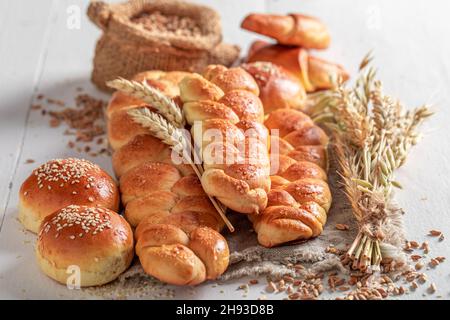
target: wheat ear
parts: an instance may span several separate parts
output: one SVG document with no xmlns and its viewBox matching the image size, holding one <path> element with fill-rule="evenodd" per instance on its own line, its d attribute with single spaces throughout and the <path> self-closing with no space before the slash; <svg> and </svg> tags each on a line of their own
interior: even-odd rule
<svg viewBox="0 0 450 320">
<path fill-rule="evenodd" d="M 149 104 L 157 110 L 157 111 L 178 128 L 184 128 L 185 124 L 185 121 L 181 110 L 175 102 L 160 91 L 148 85 L 147 83 L 127 80 L 122 78 L 113 80 L 106 83 L 108 87 L 118 90 L 143 101 Z"/>
<path fill-rule="evenodd" d="M 381 82 L 375 78 L 376 70 L 371 68 L 362 73 L 370 64 L 372 57 L 369 52 L 360 64 L 360 74 L 354 86 L 348 86 L 341 81 L 335 81 L 334 87 L 315 96 L 316 100 L 315 113 L 316 119 L 321 120 L 335 133 L 334 137 L 336 153 L 340 166 L 340 172 L 345 192 L 352 206 L 354 215 L 359 224 L 359 233 L 344 257 L 344 263 L 362 271 L 372 271 L 380 269 L 383 258 L 382 245 L 386 238 L 384 230 L 387 225 L 395 226 L 395 222 L 401 210 L 392 201 L 392 187 L 402 187 L 395 179 L 395 172 L 405 161 L 409 151 L 417 142 L 419 135 L 418 128 L 432 113 L 426 105 L 408 112 L 401 103 L 383 92 Z M 332 117 L 324 116 L 331 113 Z"/>
<path fill-rule="evenodd" d="M 200 180 L 202 175 L 198 168 L 194 163 L 190 155 L 186 150 L 188 143 L 180 128 L 177 128 L 167 120 L 159 114 L 155 112 L 153 112 L 146 108 L 139 108 L 128 111 L 128 113 L 133 120 L 149 130 L 152 135 L 159 139 L 164 143 L 177 150 L 182 150 L 182 154 L 184 159 L 189 162 L 189 163 Z M 234 228 L 230 221 L 228 220 L 222 207 L 214 197 L 207 195 L 213 205 L 227 226 L 230 232 L 234 232 Z"/>
</svg>

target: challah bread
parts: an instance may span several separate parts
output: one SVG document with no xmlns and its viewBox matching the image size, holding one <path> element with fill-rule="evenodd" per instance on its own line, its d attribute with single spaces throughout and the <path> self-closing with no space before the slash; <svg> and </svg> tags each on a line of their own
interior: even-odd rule
<svg viewBox="0 0 450 320">
<path fill-rule="evenodd" d="M 289 108 L 302 109 L 305 104 L 306 98 L 306 93 L 302 84 L 297 78 L 280 66 L 267 62 L 256 62 L 241 65 L 241 67 L 254 77 L 260 88 L 260 94 L 259 96 L 263 104 L 265 113 L 269 113 L 278 108 Z"/>
<path fill-rule="evenodd" d="M 131 108 L 143 107 L 145 103 L 141 100 L 130 96 L 120 91 L 116 91 L 113 95 L 106 109 L 108 140 L 113 150 L 117 150 L 131 140 L 135 136 L 139 134 L 146 134 L 147 130 L 132 120 L 128 113 Z M 179 94 L 178 82 L 190 73 L 174 71 L 172 72 L 154 71 L 146 71 L 138 74 L 131 79 L 140 82 L 144 82 L 162 92 L 163 94 L 177 102 L 177 98 Z M 147 105 L 147 109 L 156 110 Z"/>
<path fill-rule="evenodd" d="M 127 221 L 135 227 L 136 251 L 145 272 L 164 282 L 177 285 L 194 285 L 209 279 L 215 279 L 227 269 L 229 257 L 228 245 L 219 232 L 223 227 L 224 223 L 204 192 L 198 179 L 189 165 L 174 161 L 171 148 L 158 139 L 151 136 L 134 124 L 127 125 L 127 121 L 131 119 L 125 111 L 144 106 L 150 108 L 150 106 L 138 104 L 130 97 L 128 106 L 123 98 L 121 107 L 111 107 L 108 122 L 109 132 L 115 132 L 115 135 L 109 134 L 110 142 L 122 133 L 125 138 L 117 139 L 116 149 L 113 155 L 113 166 L 116 173 L 120 178 L 120 188 Z M 179 76 L 172 83 L 177 89 L 167 88 L 162 92 L 177 92 Z M 149 85 L 159 88 L 158 79 L 151 83 L 147 80 Z M 168 78 L 170 73 L 166 73 L 164 79 Z M 152 75 L 154 71 L 142 75 Z"/>
<path fill-rule="evenodd" d="M 310 55 L 308 51 L 303 48 L 285 46 L 276 44 L 272 44 L 262 41 L 256 41 L 251 46 L 248 54 L 247 61 L 252 62 L 263 61 L 272 63 L 283 67 L 301 81 L 303 86 L 307 92 L 312 92 L 324 89 L 330 89 L 332 86 L 332 77 L 341 77 L 345 82 L 349 77 L 349 75 L 342 66 Z"/>
<path fill-rule="evenodd" d="M 330 42 L 330 36 L 328 31 L 324 24 L 317 19 L 306 15 L 298 14 L 281 15 L 267 14 L 250 14 L 242 21 L 241 28 L 251 31 L 273 38 L 280 44 L 298 46 L 306 48 L 320 49 L 324 49 L 328 47 Z"/>
<path fill-rule="evenodd" d="M 205 281 L 207 279 L 215 279 L 225 271 L 229 262 L 229 252 L 227 244 L 225 240 L 220 234 L 207 227 L 197 227 L 190 231 L 188 236 L 186 232 L 180 227 L 168 224 L 141 223 L 135 233 L 137 241 L 136 251 L 140 258 L 141 263 L 145 271 L 149 274 L 165 282 L 177 285 L 195 285 Z"/>
<path fill-rule="evenodd" d="M 151 71 L 147 71 L 139 73 L 130 79 L 139 82 L 145 82 L 149 85 L 157 89 L 163 93 L 168 97 L 176 100 L 176 97 L 179 96 L 179 92 L 178 83 L 190 73 L 178 71 L 167 72 L 155 70 Z M 120 91 L 113 92 L 113 94 L 107 106 L 106 115 L 109 118 L 112 113 L 123 108 L 126 108 L 131 105 L 138 105 L 144 103 L 143 101 L 132 97 Z"/>
<path fill-rule="evenodd" d="M 143 163 L 148 161 L 155 162 L 165 163 L 174 165 L 183 175 L 187 175 L 194 174 L 194 172 L 190 165 L 185 163 L 174 164 L 172 158 L 172 150 L 160 140 L 147 134 L 140 134 L 135 136 L 126 144 L 113 153 L 112 159 L 114 171 L 117 177 L 121 177 L 126 172 L 133 168 L 138 166 Z"/>
<path fill-rule="evenodd" d="M 288 242 L 308 239 L 319 235 L 322 231 L 331 203 L 331 193 L 328 185 L 326 172 L 328 167 L 327 158 L 327 150 L 328 138 L 325 132 L 319 127 L 305 114 L 300 111 L 290 108 L 270 109 L 266 110 L 266 119 L 264 124 L 269 131 L 278 130 L 278 136 L 271 136 L 271 189 L 268 195 L 268 204 L 265 210 L 259 215 L 252 215 L 250 218 L 258 235 L 258 240 L 261 245 L 271 247 Z M 275 67 L 270 63 L 251 63 L 243 66 L 257 79 L 264 78 L 268 72 L 275 78 L 277 73 L 266 70 Z M 257 81 L 261 92 L 266 92 L 267 81 Z"/>
<path fill-rule="evenodd" d="M 184 176 L 175 166 L 150 160 L 129 170 L 121 176 L 120 183 L 126 218 L 133 225 L 138 225 L 135 233 L 136 241 L 136 252 L 145 271 L 149 274 L 164 282 L 179 285 L 194 285 L 209 279 L 214 279 L 225 271 L 228 265 L 229 253 L 226 241 L 218 232 L 223 228 L 223 222 L 215 209 L 204 192 L 197 177 L 193 174 Z"/>
<path fill-rule="evenodd" d="M 94 163 L 83 159 L 68 158 L 66 159 L 55 159 L 49 161 L 35 169 L 32 173 L 23 183 L 19 192 L 19 219 L 24 226 L 31 231 L 37 233 L 41 224 L 45 217 L 62 208 L 72 204 L 76 205 L 101 206 L 112 210 L 117 211 L 119 206 L 119 191 L 114 181 L 107 173 Z"/>
<path fill-rule="evenodd" d="M 137 104 L 135 105 L 131 105 L 121 108 L 112 113 L 107 123 L 107 128 L 108 140 L 111 147 L 114 151 L 118 150 L 129 142 L 137 135 L 144 135 L 149 131 L 139 124 L 134 121 L 128 112 L 133 109 L 140 108 L 146 108 L 153 111 L 155 110 L 151 106 L 144 104 Z"/>
<path fill-rule="evenodd" d="M 236 212 L 248 214 L 258 214 L 267 206 L 267 193 L 270 188 L 270 181 L 269 177 L 270 163 L 267 150 L 268 146 L 267 133 L 262 136 L 254 133 L 267 131 L 261 123 L 264 115 L 262 105 L 257 96 L 259 92 L 258 85 L 248 73 L 241 68 L 227 68 L 223 66 L 211 65 L 204 71 L 204 77 L 197 74 L 192 74 L 184 78 L 180 83 L 180 96 L 187 122 L 192 126 L 191 132 L 197 146 L 201 146 L 201 154 L 205 171 L 202 176 L 201 183 L 206 193 L 215 197 L 225 205 Z"/>
<path fill-rule="evenodd" d="M 129 224 L 118 214 L 108 209 L 98 206 L 84 206 L 70 205 L 58 210 L 45 218 L 39 232 L 36 248 L 37 261 L 43 272 L 53 279 L 63 284 L 78 285 L 82 287 L 102 285 L 115 279 L 128 268 L 133 258 L 134 253 L 133 246 L 133 235 Z"/>
<path fill-rule="evenodd" d="M 183 176 L 181 172 L 173 165 L 162 163 L 148 161 L 126 172 L 120 179 L 120 186 L 122 194 L 122 201 L 125 206 L 125 217 L 133 226 L 137 226 L 144 218 L 151 217 L 153 222 L 163 218 L 171 212 L 176 213 L 185 210 L 195 211 L 195 219 L 207 222 L 210 227 L 219 230 L 223 227 L 223 223 L 211 203 L 207 199 L 198 180 L 195 175 Z"/>
<path fill-rule="evenodd" d="M 317 236 L 322 232 L 331 203 L 331 193 L 327 183 L 326 169 L 327 171 L 326 148 L 329 138 L 320 128 L 313 123 L 311 119 L 301 112 L 293 109 L 278 109 L 269 114 L 265 124 L 269 130 L 278 128 L 280 146 L 279 150 L 271 149 L 271 158 L 277 160 L 276 164 L 278 171 L 271 176 L 272 186 L 268 196 L 268 206 L 260 215 L 251 217 L 260 244 L 267 247 L 271 247 L 292 241 L 308 239 Z"/>
</svg>

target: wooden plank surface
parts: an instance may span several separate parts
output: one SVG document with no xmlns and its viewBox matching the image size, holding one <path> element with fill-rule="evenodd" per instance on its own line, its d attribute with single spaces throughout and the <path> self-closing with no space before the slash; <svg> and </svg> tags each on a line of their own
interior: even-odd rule
<svg viewBox="0 0 450 320">
<path fill-rule="evenodd" d="M 36 89 L 37 84 L 41 75 L 47 51 L 47 45 L 54 1 L 49 0 L 41 1 L 39 7 L 32 11 L 27 10 L 29 2 L 23 0 L 19 1 L 1 1 L 0 6 L 0 65 L 1 69 L 0 106 L 0 117 L 2 121 L 0 128 L 0 134 L 2 149 L 2 155 L 0 159 L 0 182 L 0 231 L 2 227 L 6 207 L 10 199 L 11 189 L 14 185 L 14 177 L 21 152 L 29 113 L 29 107 Z"/>
<path fill-rule="evenodd" d="M 259 37 L 239 29 L 240 20 L 249 12 L 272 12 L 277 13 L 302 12 L 320 17 L 329 26 L 333 41 L 330 49 L 317 54 L 342 63 L 354 74 L 360 59 L 370 49 L 374 50 L 376 66 L 380 67 L 379 73 L 388 91 L 412 106 L 427 102 L 436 104 L 436 116 L 426 125 L 424 139 L 412 153 L 408 164 L 400 170 L 399 179 L 406 188 L 398 192 L 397 199 L 405 210 L 406 229 L 411 240 L 429 241 L 432 255 L 450 256 L 450 246 L 426 237 L 428 230 L 436 228 L 450 235 L 450 186 L 446 175 L 449 170 L 450 141 L 446 126 L 450 119 L 450 41 L 450 25 L 446 16 L 450 6 L 448 2 L 418 0 L 413 3 L 405 0 L 394 1 L 380 0 L 366 2 L 346 0 L 337 1 L 323 0 L 292 1 L 288 0 L 233 0 L 229 1 L 203 0 L 198 2 L 212 6 L 221 13 L 225 41 L 239 44 L 245 53 L 250 42 Z M 30 104 L 36 103 L 37 93 L 43 93 L 49 97 L 63 100 L 69 105 L 74 103 L 73 98 L 77 93 L 76 88 L 82 86 L 87 93 L 103 98 L 108 98 L 90 84 L 89 79 L 95 42 L 100 33 L 83 15 L 88 3 L 84 0 L 48 0 L 34 1 L 0 1 L 0 69 L 2 73 L 0 91 L 0 135 L 2 146 L 0 178 L 0 298 L 91 298 L 81 292 L 68 290 L 42 275 L 34 261 L 33 246 L 35 236 L 23 231 L 16 219 L 17 193 L 20 184 L 35 166 L 25 163 L 26 159 L 33 159 L 38 163 L 57 157 L 77 156 L 90 158 L 65 147 L 68 138 L 62 135 L 63 129 L 48 128 L 48 119 L 29 109 Z M 241 279 L 216 288 L 210 283 L 191 289 L 177 289 L 176 298 L 183 299 L 242 299 L 242 293 L 235 290 Z M 450 284 L 447 262 L 435 270 L 427 271 L 438 286 L 438 293 L 428 298 L 440 296 L 449 300 Z M 81 9 L 80 29 L 67 28 L 68 8 L 74 5 Z M 111 166 L 109 157 L 99 157 L 92 159 L 109 171 Z M 263 289 L 262 284 L 250 291 L 247 298 L 257 298 Z M 422 298 L 425 288 L 405 297 Z"/>
</svg>

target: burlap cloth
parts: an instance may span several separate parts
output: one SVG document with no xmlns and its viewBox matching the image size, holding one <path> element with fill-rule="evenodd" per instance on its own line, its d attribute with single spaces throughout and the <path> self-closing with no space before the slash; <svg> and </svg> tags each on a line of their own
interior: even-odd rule
<svg viewBox="0 0 450 320">
<path fill-rule="evenodd" d="M 345 196 L 339 186 L 336 161 L 332 157 L 329 172 L 329 183 L 332 191 L 333 199 L 332 206 L 329 211 L 327 223 L 322 234 L 317 238 L 299 243 L 272 248 L 265 248 L 257 244 L 256 234 L 253 230 L 249 221 L 243 215 L 234 215 L 230 217 L 233 224 L 236 228 L 236 232 L 226 234 L 231 253 L 230 260 L 230 266 L 227 271 L 220 280 L 226 280 L 249 275 L 258 275 L 263 274 L 276 275 L 292 272 L 285 265 L 289 263 L 306 263 L 311 265 L 319 263 L 315 268 L 325 269 L 340 268 L 340 261 L 335 254 L 327 253 L 327 248 L 333 246 L 339 249 L 344 249 L 353 241 L 357 232 L 356 222 L 352 214 L 351 208 Z M 347 224 L 351 228 L 347 231 L 341 231 L 335 228 L 336 223 Z"/>
<path fill-rule="evenodd" d="M 311 240 L 289 245 L 272 248 L 264 248 L 258 244 L 255 233 L 247 219 L 241 215 L 232 215 L 232 221 L 237 231 L 231 234 L 226 234 L 231 253 L 230 260 L 230 266 L 219 280 L 227 280 L 245 276 L 266 274 L 275 276 L 280 274 L 293 273 L 292 268 L 286 268 L 287 263 L 301 263 L 307 265 L 311 272 L 321 272 L 336 269 L 345 273 L 349 271 L 341 264 L 339 256 L 328 252 L 327 248 L 333 247 L 340 250 L 347 250 L 357 235 L 358 229 L 357 221 L 353 215 L 351 206 L 343 191 L 338 172 L 338 162 L 333 152 L 329 149 L 330 167 L 328 173 L 329 183 L 333 198 L 327 221 L 324 230 L 320 236 Z M 384 224 L 383 232 L 386 236 L 384 242 L 381 247 L 384 257 L 394 257 L 398 260 L 405 260 L 401 247 L 405 239 L 401 215 L 397 215 Z M 349 230 L 344 231 L 336 229 L 336 224 L 345 224 L 349 226 Z"/>
<path fill-rule="evenodd" d="M 337 270 L 347 274 L 347 269 L 342 265 L 338 256 L 327 252 L 327 247 L 333 247 L 344 250 L 353 242 L 358 230 L 356 221 L 352 213 L 350 205 L 347 200 L 339 183 L 339 178 L 337 172 L 338 164 L 332 152 L 330 153 L 329 182 L 333 197 L 332 205 L 328 215 L 328 220 L 323 232 L 319 237 L 308 241 L 274 248 L 264 248 L 258 244 L 255 232 L 245 215 L 234 214 L 229 217 L 236 229 L 234 233 L 225 232 L 224 234 L 228 242 L 231 254 L 229 269 L 217 280 L 222 282 L 246 276 L 253 276 L 266 275 L 275 276 L 294 273 L 292 268 L 287 267 L 287 263 L 300 263 L 307 267 L 308 271 L 317 273 L 332 270 Z M 116 298 L 120 296 L 134 296 L 156 298 L 161 298 L 162 292 L 168 288 L 157 280 L 145 274 L 137 259 L 132 267 L 123 274 L 114 282 L 100 289 L 88 289 L 90 293 L 94 295 L 100 294 L 107 298 Z M 404 259 L 401 247 L 405 240 L 401 215 L 398 220 L 388 224 L 384 231 L 387 236 L 386 242 L 381 249 L 385 256 L 395 256 L 402 255 L 401 259 Z M 349 230 L 342 231 L 335 228 L 337 223 L 349 225 Z"/>
</svg>

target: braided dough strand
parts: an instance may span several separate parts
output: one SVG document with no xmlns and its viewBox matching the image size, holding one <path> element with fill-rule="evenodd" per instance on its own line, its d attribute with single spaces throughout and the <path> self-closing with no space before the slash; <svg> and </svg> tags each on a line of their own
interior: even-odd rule
<svg viewBox="0 0 450 320">
<path fill-rule="evenodd" d="M 259 92 L 258 86 L 250 74 L 240 68 L 228 68 L 216 65 L 207 66 L 204 76 L 192 74 L 184 78 L 180 83 L 180 96 L 187 121 L 192 127 L 191 131 L 196 145 L 202 148 L 201 153 L 205 170 L 201 180 L 205 192 L 215 197 L 225 205 L 236 212 L 247 214 L 258 214 L 267 206 L 267 193 L 270 189 L 270 163 L 268 155 L 268 131 L 262 124 L 264 114 L 261 102 L 257 96 Z"/>
<path fill-rule="evenodd" d="M 125 207 L 125 217 L 135 229 L 136 251 L 145 272 L 164 282 L 177 285 L 196 285 L 208 279 L 215 279 L 225 271 L 229 262 L 229 250 L 226 241 L 219 232 L 223 227 L 222 220 L 204 192 L 199 180 L 188 164 L 175 164 L 172 158 L 172 151 L 169 146 L 152 136 L 131 120 L 128 111 L 134 108 L 151 107 L 120 92 L 115 92 L 107 109 L 108 131 L 109 140 L 115 150 L 113 157 L 113 167 L 120 180 L 121 199 Z M 134 80 L 145 81 L 176 101 L 178 93 L 178 82 L 187 74 L 178 72 L 170 72 L 152 71 L 137 75 Z"/>
</svg>

